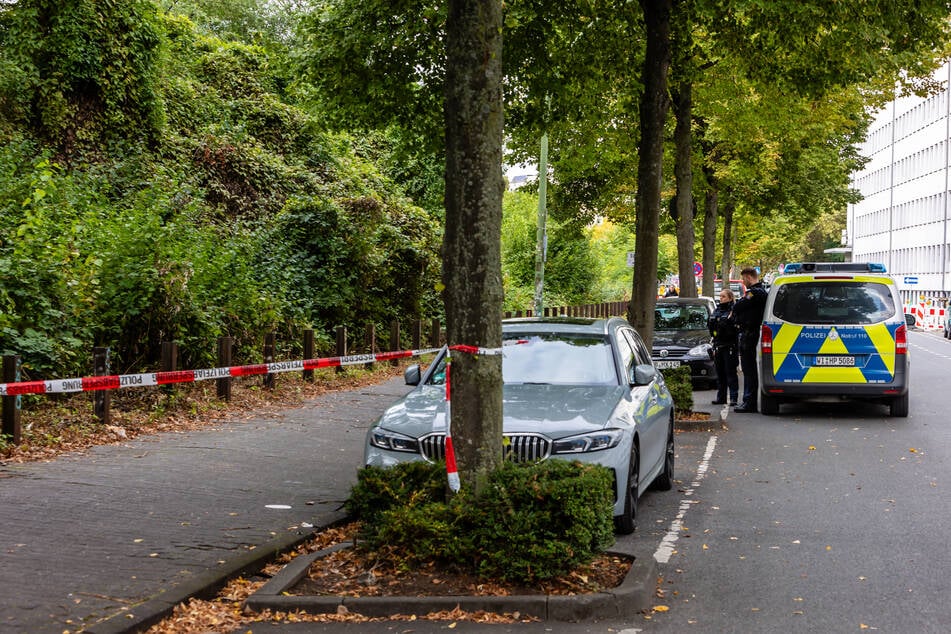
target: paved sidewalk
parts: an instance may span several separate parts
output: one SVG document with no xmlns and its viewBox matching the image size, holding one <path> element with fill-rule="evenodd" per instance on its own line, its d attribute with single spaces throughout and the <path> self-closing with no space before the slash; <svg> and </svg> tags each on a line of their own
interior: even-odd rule
<svg viewBox="0 0 951 634">
<path fill-rule="evenodd" d="M 387 405 L 408 390 L 400 376 L 375 386 L 323 395 L 301 408 L 283 411 L 282 416 L 223 423 L 213 430 L 151 436 L 119 445 L 99 447 L 50 462 L 0 466 L 0 633 L 113 632 L 129 629 L 163 605 L 172 605 L 224 574 L 258 567 L 261 557 L 305 538 L 309 525 L 324 526 L 344 517 L 342 506 L 356 477 L 366 430 Z"/>
</svg>

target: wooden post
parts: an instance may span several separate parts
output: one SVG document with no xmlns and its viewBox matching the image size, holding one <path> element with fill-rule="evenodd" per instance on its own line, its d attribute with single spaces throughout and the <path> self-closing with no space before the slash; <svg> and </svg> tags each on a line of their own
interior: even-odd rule
<svg viewBox="0 0 951 634">
<path fill-rule="evenodd" d="M 339 326 L 335 328 L 336 334 L 336 356 L 342 357 L 347 355 L 347 331 L 345 326 Z M 344 366 L 336 366 L 336 372 L 340 373 L 344 372 Z"/>
<path fill-rule="evenodd" d="M 376 335 L 375 324 L 368 324 L 366 332 L 366 347 L 369 354 L 376 354 Z M 374 362 L 371 361 L 365 364 L 365 368 L 369 370 L 374 367 Z"/>
<path fill-rule="evenodd" d="M 101 423 L 105 425 L 111 424 L 111 390 L 97 390 L 94 394 L 94 413 Z M 94 376 L 108 376 L 110 370 L 109 351 L 109 347 L 94 347 L 93 351 L 94 359 Z"/>
<path fill-rule="evenodd" d="M 315 346 L 314 331 L 311 329 L 306 329 L 303 333 L 303 352 L 304 360 L 309 360 L 315 358 Z M 306 369 L 302 371 L 302 379 L 306 382 L 314 382 L 314 369 Z"/>
<path fill-rule="evenodd" d="M 394 320 L 391 322 L 390 333 L 390 351 L 398 351 L 400 348 L 400 324 L 399 320 Z M 398 359 L 394 359 L 390 362 L 393 367 L 398 366 L 399 362 Z"/>
<path fill-rule="evenodd" d="M 18 445 L 22 442 L 20 417 L 21 405 L 21 395 L 2 396 L 2 435 L 7 437 L 13 445 Z M 3 355 L 2 368 L 2 381 L 8 384 L 20 381 L 20 355 Z"/>
<path fill-rule="evenodd" d="M 177 343 L 164 341 L 161 342 L 160 359 L 160 367 L 162 372 L 171 372 L 177 370 L 178 348 Z M 173 394 L 175 391 L 175 384 L 167 384 L 162 386 L 162 391 L 166 394 Z"/>
<path fill-rule="evenodd" d="M 274 361 L 275 349 L 275 337 L 274 333 L 269 333 L 265 335 L 265 340 L 263 353 L 264 359 L 264 363 L 271 363 Z M 275 386 L 275 375 L 271 373 L 264 374 L 263 385 L 266 389 L 273 389 Z"/>
<path fill-rule="evenodd" d="M 233 337 L 222 336 L 218 338 L 218 367 L 224 368 L 232 366 Z M 232 394 L 232 377 L 217 378 L 217 398 L 230 402 Z"/>
<path fill-rule="evenodd" d="M 412 350 L 418 350 L 422 348 L 422 342 L 423 324 L 422 320 L 416 320 L 413 322 L 412 337 Z"/>
<path fill-rule="evenodd" d="M 440 321 L 436 318 L 431 319 L 430 338 L 430 348 L 438 348 L 440 345 Z"/>
</svg>

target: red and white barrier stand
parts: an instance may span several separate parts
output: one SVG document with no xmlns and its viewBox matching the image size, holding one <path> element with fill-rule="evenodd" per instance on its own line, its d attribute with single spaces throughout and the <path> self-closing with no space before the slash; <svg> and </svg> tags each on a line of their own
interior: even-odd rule
<svg viewBox="0 0 951 634">
<path fill-rule="evenodd" d="M 922 329 L 932 330 L 943 329 L 947 319 L 947 308 L 937 307 L 929 301 L 915 304 L 904 304 L 903 309 L 904 313 L 913 315 L 916 320 L 916 326 Z"/>
</svg>

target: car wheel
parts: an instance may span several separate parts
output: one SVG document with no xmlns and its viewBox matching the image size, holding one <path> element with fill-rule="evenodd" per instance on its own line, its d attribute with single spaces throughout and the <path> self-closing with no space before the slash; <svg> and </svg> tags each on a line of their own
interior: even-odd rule
<svg viewBox="0 0 951 634">
<path fill-rule="evenodd" d="M 779 412 L 779 403 L 778 399 L 767 394 L 761 393 L 760 396 L 760 410 L 763 415 L 777 415 Z"/>
<path fill-rule="evenodd" d="M 652 484 L 654 489 L 665 491 L 670 490 L 673 486 L 675 459 L 675 451 L 673 421 L 669 425 L 665 451 L 663 471 L 657 477 Z"/>
<path fill-rule="evenodd" d="M 892 399 L 889 404 L 890 410 L 890 415 L 893 417 L 907 417 L 909 412 L 909 394 L 906 393 L 905 395 Z"/>
<path fill-rule="evenodd" d="M 637 496 L 639 484 L 639 454 L 636 445 L 632 450 L 632 454 L 629 463 L 628 483 L 625 490 L 624 505 L 624 514 L 614 517 L 616 532 L 625 535 L 633 533 L 636 527 L 637 509 Z"/>
</svg>

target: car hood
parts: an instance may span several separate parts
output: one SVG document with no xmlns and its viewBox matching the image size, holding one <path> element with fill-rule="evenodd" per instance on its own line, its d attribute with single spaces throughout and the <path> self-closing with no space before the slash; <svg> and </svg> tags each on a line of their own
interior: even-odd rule
<svg viewBox="0 0 951 634">
<path fill-rule="evenodd" d="M 622 386 L 504 385 L 503 390 L 503 429 L 504 433 L 537 432 L 555 439 L 601 429 L 609 426 L 612 414 L 620 400 L 626 397 L 627 389 Z M 445 391 L 442 386 L 420 386 L 386 411 L 380 421 L 378 426 L 412 437 L 419 437 L 432 432 L 446 431 L 446 414 Z"/>
<path fill-rule="evenodd" d="M 710 335 L 708 330 L 704 329 L 697 329 L 695 330 L 678 330 L 676 331 L 664 330 L 655 331 L 653 337 L 653 347 L 658 348 L 674 346 L 679 346 L 691 348 L 710 341 Z"/>
</svg>

